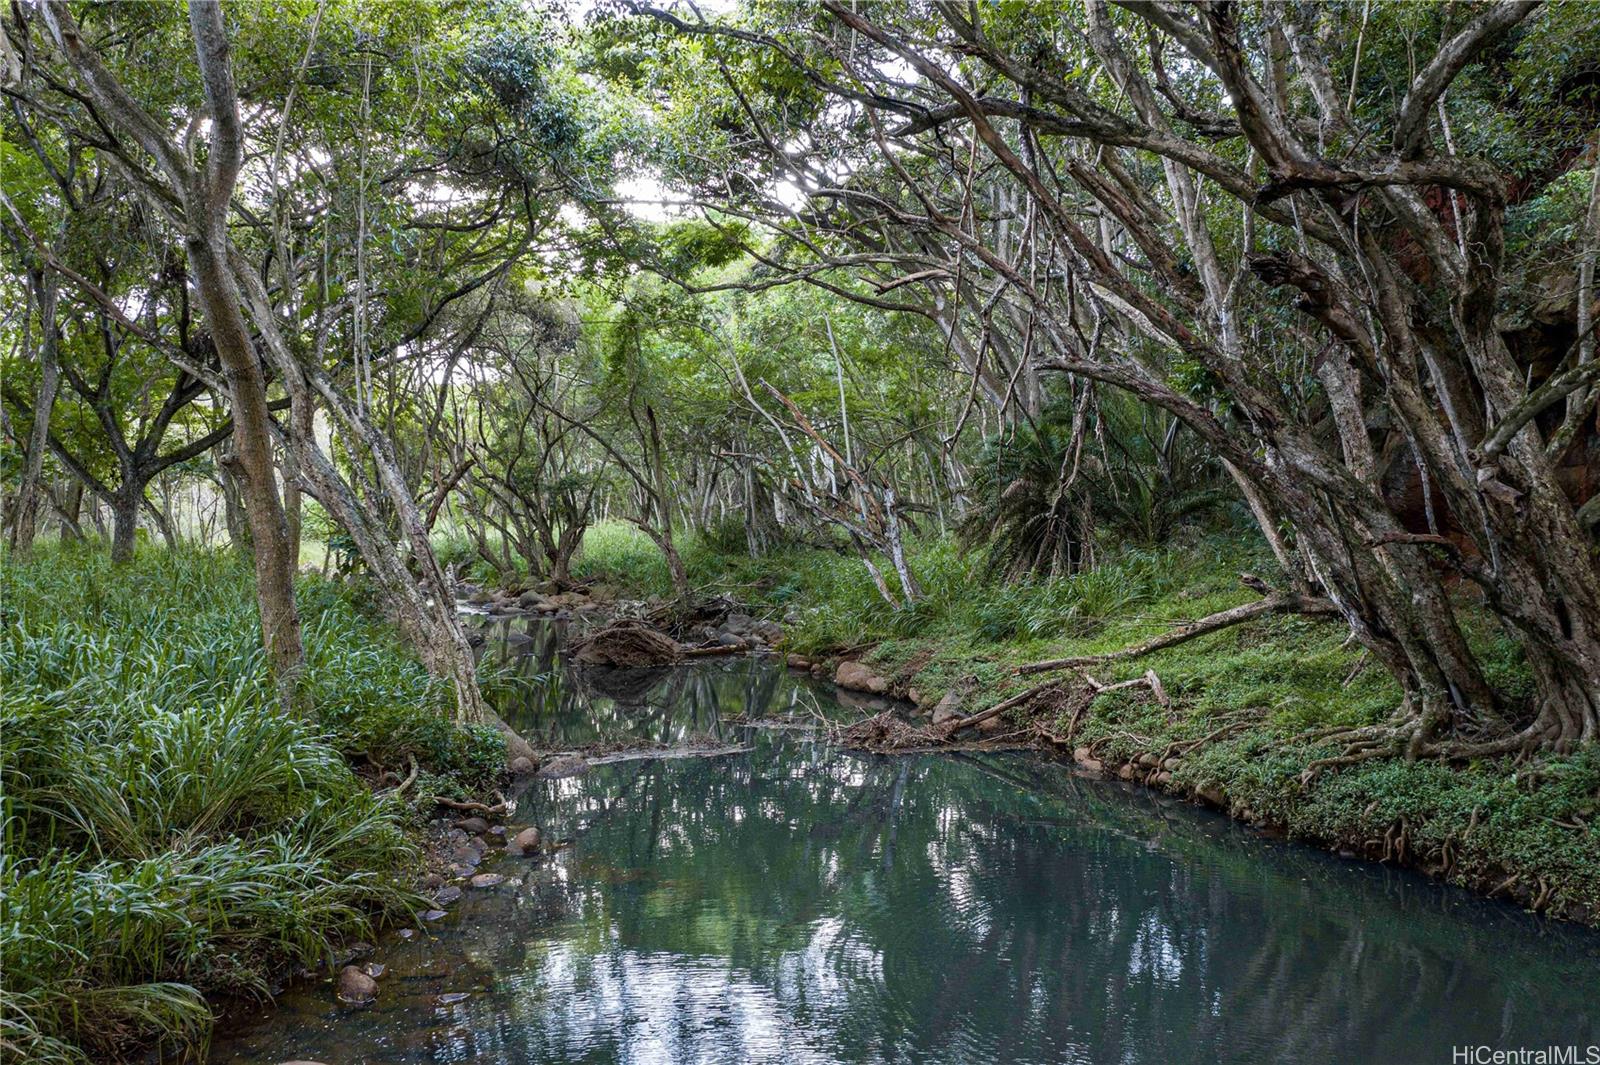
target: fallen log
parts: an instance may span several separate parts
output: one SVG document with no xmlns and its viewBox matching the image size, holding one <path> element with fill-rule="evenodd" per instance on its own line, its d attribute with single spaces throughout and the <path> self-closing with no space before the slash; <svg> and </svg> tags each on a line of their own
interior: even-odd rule
<svg viewBox="0 0 1600 1065">
<path fill-rule="evenodd" d="M 1338 614 L 1338 608 L 1331 600 L 1321 597 L 1279 592 L 1254 602 L 1227 609 L 1178 626 L 1164 634 L 1128 648 L 1096 655 L 1077 656 L 1031 663 L 1018 668 L 1018 675 L 1028 675 L 1074 668 L 1079 668 L 1136 658 L 1194 639 L 1206 634 L 1272 614 L 1291 613 L 1311 615 Z"/>
</svg>

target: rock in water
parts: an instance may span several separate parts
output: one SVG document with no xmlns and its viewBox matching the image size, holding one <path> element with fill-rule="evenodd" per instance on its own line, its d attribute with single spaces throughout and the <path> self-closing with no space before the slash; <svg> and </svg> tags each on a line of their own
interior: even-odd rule
<svg viewBox="0 0 1600 1065">
<path fill-rule="evenodd" d="M 836 672 L 835 682 L 838 686 L 849 690 L 862 691 L 872 694 L 884 694 L 889 688 L 889 681 L 876 674 L 868 667 L 858 662 L 841 662 Z"/>
<path fill-rule="evenodd" d="M 505 877 L 501 874 L 495 873 L 481 873 L 472 877 L 470 882 L 473 888 L 483 889 L 496 886 L 505 881 Z"/>
<path fill-rule="evenodd" d="M 568 755 L 553 760 L 542 767 L 537 776 L 546 779 L 554 779 L 580 775 L 588 770 L 588 763 L 583 757 L 576 755 Z"/>
<path fill-rule="evenodd" d="M 600 630 L 578 644 L 575 649 L 575 658 L 581 663 L 593 665 L 606 665 L 629 668 L 670 664 L 678 660 L 680 653 L 679 645 L 668 636 L 638 621 L 624 620 Z"/>
<path fill-rule="evenodd" d="M 373 978 L 354 965 L 348 965 L 341 970 L 337 984 L 337 996 L 341 1001 L 349 1003 L 366 1003 L 375 1000 L 379 984 Z"/>
<path fill-rule="evenodd" d="M 537 852 L 541 842 L 541 833 L 537 827 L 529 827 L 519 832 L 507 841 L 507 852 L 514 855 L 522 855 Z"/>
</svg>

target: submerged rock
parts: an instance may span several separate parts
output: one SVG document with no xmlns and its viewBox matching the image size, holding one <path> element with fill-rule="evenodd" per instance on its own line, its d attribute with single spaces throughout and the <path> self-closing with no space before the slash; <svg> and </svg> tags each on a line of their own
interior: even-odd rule
<svg viewBox="0 0 1600 1065">
<path fill-rule="evenodd" d="M 580 775 L 588 770 L 588 762 L 580 756 L 574 755 L 567 755 L 553 760 L 542 767 L 538 774 L 541 778 L 552 779 Z"/>
<path fill-rule="evenodd" d="M 348 965 L 340 971 L 337 983 L 337 997 L 342 1001 L 349 1003 L 365 1003 L 373 1001 L 376 997 L 378 989 L 377 981 L 354 965 Z"/>
<path fill-rule="evenodd" d="M 883 694 L 889 690 L 889 681 L 861 663 L 847 661 L 839 664 L 835 676 L 835 682 L 839 687 L 879 695 Z"/>
<path fill-rule="evenodd" d="M 496 873 L 481 873 L 472 877 L 470 881 L 472 887 L 482 889 L 497 886 L 506 880 L 504 875 Z"/>
</svg>

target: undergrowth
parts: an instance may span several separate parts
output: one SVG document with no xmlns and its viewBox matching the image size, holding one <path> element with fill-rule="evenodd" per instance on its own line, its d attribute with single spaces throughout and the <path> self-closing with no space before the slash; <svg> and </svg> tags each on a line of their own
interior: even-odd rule
<svg viewBox="0 0 1600 1065">
<path fill-rule="evenodd" d="M 299 720 L 282 712 L 262 658 L 249 567 L 235 555 L 142 551 L 134 563 L 113 568 L 100 552 L 57 547 L 0 567 L 0 815 L 4 821 L 0 931 L 0 1057 L 33 1062 L 98 1062 L 149 1040 L 192 1045 L 210 1024 L 207 994 L 263 995 L 284 966 L 324 961 L 340 941 L 369 934 L 374 923 L 407 914 L 418 900 L 408 885 L 417 852 L 403 829 L 406 809 L 373 793 L 352 771 L 350 759 L 404 764 L 409 756 L 451 779 L 485 779 L 504 758 L 492 732 L 457 730 L 444 714 L 446 694 L 345 588 L 311 579 L 298 587 L 308 657 L 309 716 Z"/>
</svg>

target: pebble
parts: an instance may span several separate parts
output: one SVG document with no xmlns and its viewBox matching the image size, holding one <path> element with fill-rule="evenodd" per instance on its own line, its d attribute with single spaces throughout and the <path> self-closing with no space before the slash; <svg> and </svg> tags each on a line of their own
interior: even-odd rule
<svg viewBox="0 0 1600 1065">
<path fill-rule="evenodd" d="M 481 873 L 472 877 L 470 882 L 473 888 L 488 888 L 496 886 L 503 882 L 505 878 L 502 874 L 494 873 Z"/>
</svg>

